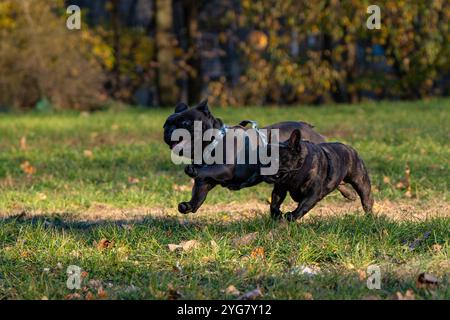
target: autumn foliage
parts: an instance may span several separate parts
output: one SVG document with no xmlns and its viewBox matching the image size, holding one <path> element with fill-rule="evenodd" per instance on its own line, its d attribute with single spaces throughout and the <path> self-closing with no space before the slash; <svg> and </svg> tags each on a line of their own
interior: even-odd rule
<svg viewBox="0 0 450 320">
<path fill-rule="evenodd" d="M 74 33 L 65 28 L 65 1 L 5 0 L 0 3 L 0 107 L 33 108 L 41 101 L 48 101 L 56 108 L 89 109 L 104 105 L 107 97 L 130 104 L 169 105 L 181 100 L 195 103 L 203 96 L 211 96 L 214 104 L 227 105 L 257 105 L 342 102 L 351 103 L 369 99 L 415 99 L 447 95 L 450 90 L 450 3 L 444 0 L 422 1 L 376 1 L 381 10 L 381 30 L 367 29 L 368 7 L 372 4 L 369 0 L 353 1 L 322 0 L 312 1 L 285 0 L 249 1 L 192 1 L 140 0 L 128 1 L 106 0 L 103 7 L 84 1 L 70 1 L 83 8 L 83 29 Z"/>
</svg>

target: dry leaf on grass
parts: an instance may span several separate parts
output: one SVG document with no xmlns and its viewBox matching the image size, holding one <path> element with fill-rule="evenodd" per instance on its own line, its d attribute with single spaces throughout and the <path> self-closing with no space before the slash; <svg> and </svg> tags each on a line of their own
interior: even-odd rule
<svg viewBox="0 0 450 320">
<path fill-rule="evenodd" d="M 181 192 L 188 192 L 192 190 L 192 186 L 184 185 L 179 185 L 175 184 L 171 186 L 174 191 Z"/>
<path fill-rule="evenodd" d="M 367 277 L 366 271 L 362 270 L 358 270 L 357 273 L 358 271 L 358 276 L 360 281 L 365 281 Z"/>
<path fill-rule="evenodd" d="M 20 148 L 23 152 L 24 151 L 27 149 L 27 140 L 26 136 L 22 136 L 20 140 Z"/>
<path fill-rule="evenodd" d="M 255 289 L 246 293 L 238 298 L 240 300 L 254 300 L 263 296 L 262 292 L 259 287 Z"/>
<path fill-rule="evenodd" d="M 256 247 L 251 253 L 251 258 L 256 259 L 264 259 L 265 257 L 265 252 L 263 247 Z"/>
<path fill-rule="evenodd" d="M 242 246 L 248 245 L 252 243 L 257 237 L 258 236 L 258 232 L 254 232 L 245 235 L 241 237 L 234 238 L 232 241 L 233 246 L 237 247 Z"/>
<path fill-rule="evenodd" d="M 320 271 L 320 268 L 318 267 L 312 266 L 308 267 L 310 266 L 298 265 L 300 266 L 295 266 L 291 269 L 290 274 L 293 275 L 300 275 L 313 276 L 317 275 Z"/>
<path fill-rule="evenodd" d="M 188 241 L 184 241 L 179 244 L 169 244 L 168 247 L 171 252 L 178 250 L 186 251 L 186 252 L 199 247 L 200 246 L 200 242 L 196 240 L 190 240 Z"/>
<path fill-rule="evenodd" d="M 368 295 L 370 296 L 366 296 L 361 299 L 363 300 L 380 300 L 379 297 L 378 297 L 374 295 Z"/>
<path fill-rule="evenodd" d="M 36 168 L 31 165 L 29 161 L 24 161 L 20 166 L 23 172 L 29 176 L 30 176 L 36 173 L 37 172 Z"/>
<path fill-rule="evenodd" d="M 239 296 L 241 294 L 239 290 L 233 285 L 231 285 L 227 287 L 225 291 L 225 294 L 235 296 Z"/>
<path fill-rule="evenodd" d="M 415 300 L 415 295 L 413 290 L 412 289 L 408 289 L 403 295 L 401 292 L 396 292 L 393 297 L 392 299 L 395 300 Z"/>
<path fill-rule="evenodd" d="M 140 179 L 135 177 L 128 177 L 128 183 L 131 184 L 138 184 L 140 181 Z"/>
<path fill-rule="evenodd" d="M 107 292 L 102 288 L 104 287 L 99 287 L 97 293 L 98 297 L 101 299 L 106 299 L 108 296 Z"/>
<path fill-rule="evenodd" d="M 99 250 L 110 249 L 114 247 L 114 241 L 113 241 L 106 239 L 101 239 L 98 243 L 94 242 L 94 244 Z"/>
<path fill-rule="evenodd" d="M 42 201 L 47 199 L 47 196 L 43 193 L 38 193 L 37 196 L 38 200 Z"/>
<path fill-rule="evenodd" d="M 443 247 L 439 244 L 434 244 L 432 247 L 433 251 L 437 253 L 441 252 L 442 248 Z"/>
<path fill-rule="evenodd" d="M 77 300 L 81 299 L 81 295 L 78 293 L 72 293 L 74 294 L 69 294 L 65 296 L 65 299 L 68 300 Z"/>
<path fill-rule="evenodd" d="M 421 273 L 418 277 L 417 281 L 416 282 L 416 286 L 417 288 L 432 289 L 436 288 L 439 284 L 439 282 L 438 278 L 430 274 L 425 273 Z"/>
<path fill-rule="evenodd" d="M 87 159 L 92 159 L 94 155 L 92 151 L 90 150 L 84 150 L 83 153 L 84 157 L 89 158 Z"/>
<path fill-rule="evenodd" d="M 181 298 L 182 296 L 182 295 L 177 289 L 176 290 L 172 284 L 169 284 L 168 287 L 168 296 L 167 296 L 169 300 L 177 300 Z"/>
<path fill-rule="evenodd" d="M 314 300 L 313 295 L 311 293 L 307 292 L 305 294 L 304 292 L 303 298 L 306 300 Z"/>
<path fill-rule="evenodd" d="M 94 294 L 89 291 L 86 295 L 85 298 L 85 300 L 95 300 L 95 298 Z"/>
</svg>

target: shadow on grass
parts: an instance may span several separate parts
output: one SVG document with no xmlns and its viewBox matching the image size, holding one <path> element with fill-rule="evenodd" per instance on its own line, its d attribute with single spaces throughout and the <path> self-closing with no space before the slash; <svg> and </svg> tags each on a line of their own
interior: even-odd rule
<svg viewBox="0 0 450 320">
<path fill-rule="evenodd" d="M 99 231 L 113 230 L 126 236 L 127 229 L 131 226 L 137 233 L 163 235 L 163 239 L 170 240 L 172 234 L 176 239 L 191 239 L 197 235 L 211 234 L 225 236 L 240 236 L 254 232 L 264 235 L 277 230 L 285 230 L 287 236 L 310 235 L 317 238 L 332 236 L 336 236 L 350 240 L 362 241 L 369 238 L 375 239 L 387 236 L 392 244 L 399 245 L 413 245 L 412 250 L 420 247 L 437 243 L 443 244 L 449 240 L 448 235 L 450 224 L 450 219 L 444 218 L 433 218 L 422 221 L 395 221 L 385 216 L 369 216 L 358 214 L 348 214 L 340 216 L 322 217 L 312 217 L 294 223 L 280 222 L 271 220 L 269 216 L 260 216 L 252 219 L 238 220 L 230 222 L 195 220 L 184 221 L 176 217 L 149 217 L 114 220 L 79 221 L 67 219 L 71 213 L 56 213 L 49 215 L 28 217 L 23 213 L 0 220 L 0 228 L 9 225 L 16 229 L 23 227 L 53 231 L 59 233 L 72 233 L 78 237 L 94 239 Z"/>
</svg>

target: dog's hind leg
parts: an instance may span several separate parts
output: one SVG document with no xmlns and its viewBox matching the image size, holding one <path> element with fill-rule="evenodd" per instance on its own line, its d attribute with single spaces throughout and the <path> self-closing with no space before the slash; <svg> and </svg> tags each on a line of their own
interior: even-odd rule
<svg viewBox="0 0 450 320">
<path fill-rule="evenodd" d="M 371 214 L 372 212 L 374 202 L 373 197 L 371 191 L 371 184 L 369 175 L 362 162 L 363 161 L 359 161 L 356 172 L 351 173 L 344 181 L 349 182 L 357 192 L 361 200 L 361 203 L 366 214 Z"/>
<path fill-rule="evenodd" d="M 337 188 L 344 198 L 351 201 L 355 201 L 357 197 L 358 197 L 354 191 L 343 183 L 341 183 Z"/>
</svg>

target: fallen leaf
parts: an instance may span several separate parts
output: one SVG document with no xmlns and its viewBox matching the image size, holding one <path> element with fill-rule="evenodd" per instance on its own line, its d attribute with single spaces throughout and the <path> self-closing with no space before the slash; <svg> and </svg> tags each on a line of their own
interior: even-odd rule
<svg viewBox="0 0 450 320">
<path fill-rule="evenodd" d="M 396 292 L 393 298 L 391 299 L 396 300 L 415 300 L 415 295 L 413 290 L 412 289 L 408 289 L 405 293 L 405 294 L 400 293 L 402 292 Z"/>
<path fill-rule="evenodd" d="M 386 184 L 390 184 L 391 182 L 390 177 L 386 176 L 383 176 L 383 183 Z"/>
<path fill-rule="evenodd" d="M 174 191 L 181 192 L 188 192 L 192 190 L 192 186 L 184 185 L 179 185 L 175 184 L 171 186 Z"/>
<path fill-rule="evenodd" d="M 405 189 L 405 184 L 401 181 L 400 181 L 395 185 L 396 189 L 401 189 L 399 190 Z"/>
<path fill-rule="evenodd" d="M 29 252 L 27 251 L 22 251 L 20 254 L 21 257 L 25 258 L 29 256 Z"/>
<path fill-rule="evenodd" d="M 217 252 L 219 249 L 219 247 L 217 243 L 215 242 L 217 241 L 212 240 L 210 241 L 211 247 L 212 247 L 214 252 Z"/>
<path fill-rule="evenodd" d="M 303 298 L 306 300 L 314 300 L 313 297 L 313 295 L 311 293 L 307 292 L 305 294 L 304 292 Z"/>
<path fill-rule="evenodd" d="M 366 296 L 361 299 L 363 300 L 379 300 L 379 297 L 378 297 L 374 295 L 368 295 L 370 296 Z"/>
<path fill-rule="evenodd" d="M 175 266 L 172 267 L 174 268 L 172 268 L 174 272 L 181 273 L 182 273 L 183 270 L 179 262 L 180 261 L 177 261 Z"/>
<path fill-rule="evenodd" d="M 405 180 L 407 191 L 405 192 L 405 196 L 409 198 L 413 197 L 412 196 L 411 183 L 411 177 L 410 179 L 411 174 L 411 170 L 408 164 L 406 164 L 405 167 Z"/>
<path fill-rule="evenodd" d="M 294 266 L 293 268 L 291 268 L 290 274 L 293 275 L 300 275 L 313 276 L 317 275 L 320 271 L 320 268 L 312 266 L 310 267 L 302 265 L 298 266 Z"/>
<path fill-rule="evenodd" d="M 26 161 L 22 163 L 21 166 L 20 166 L 23 172 L 30 176 L 36 173 L 36 168 L 31 165 L 29 161 Z"/>
<path fill-rule="evenodd" d="M 416 282 L 416 287 L 419 288 L 423 288 L 428 289 L 435 288 L 439 285 L 439 281 L 438 278 L 430 274 L 425 273 L 421 273 L 418 277 L 417 281 Z"/>
<path fill-rule="evenodd" d="M 78 293 L 72 293 L 74 294 L 69 294 L 65 296 L 65 299 L 68 300 L 74 300 L 81 299 L 81 295 Z"/>
<path fill-rule="evenodd" d="M 139 178 L 132 177 L 128 177 L 128 183 L 131 184 L 137 184 L 141 181 L 140 180 Z"/>
<path fill-rule="evenodd" d="M 101 299 L 106 299 L 108 297 L 107 292 L 102 288 L 104 287 L 100 287 L 97 292 L 98 297 Z"/>
<path fill-rule="evenodd" d="M 89 274 L 87 273 L 89 272 L 83 271 L 81 273 L 81 278 L 83 279 L 87 278 Z"/>
<path fill-rule="evenodd" d="M 360 281 L 364 281 L 367 277 L 366 271 L 362 270 L 358 270 L 358 274 L 359 278 Z"/>
<path fill-rule="evenodd" d="M 85 150 L 84 149 L 83 154 L 86 158 L 92 159 L 93 157 L 94 156 L 92 151 L 90 150 Z"/>
<path fill-rule="evenodd" d="M 439 244 L 434 244 L 432 247 L 433 251 L 437 253 L 440 252 L 441 252 L 442 248 L 443 247 Z"/>
<path fill-rule="evenodd" d="M 113 241 L 106 239 L 101 239 L 96 245 L 99 250 L 108 249 L 110 249 L 114 247 L 114 241 Z"/>
<path fill-rule="evenodd" d="M 23 152 L 24 151 L 27 149 L 27 140 L 26 136 L 22 136 L 20 140 L 20 148 Z"/>
<path fill-rule="evenodd" d="M 254 232 L 245 235 L 241 237 L 234 238 L 232 241 L 233 246 L 237 247 L 242 246 L 248 245 L 252 243 L 257 237 L 258 236 L 258 232 Z"/>
<path fill-rule="evenodd" d="M 92 288 L 97 289 L 101 287 L 102 287 L 102 282 L 99 280 L 91 279 L 88 284 Z"/>
<path fill-rule="evenodd" d="M 265 252 L 263 247 L 256 247 L 251 253 L 251 258 L 256 259 L 264 259 L 265 257 Z"/>
<path fill-rule="evenodd" d="M 238 298 L 238 300 L 253 300 L 259 298 L 263 296 L 262 292 L 259 287 L 255 289 L 246 293 Z"/>
<path fill-rule="evenodd" d="M 47 196 L 43 193 L 38 193 L 37 195 L 38 199 L 42 201 L 47 199 Z"/>
<path fill-rule="evenodd" d="M 192 249 L 198 248 L 200 246 L 200 242 L 196 240 L 188 240 L 190 241 L 181 242 L 180 244 L 182 247 L 184 251 L 190 251 Z"/>
<path fill-rule="evenodd" d="M 241 294 L 239 290 L 233 285 L 231 285 L 226 288 L 225 292 L 227 295 L 238 296 Z"/>
<path fill-rule="evenodd" d="M 182 246 L 177 244 L 168 244 L 169 251 L 172 252 L 178 249 L 182 249 Z"/>
<path fill-rule="evenodd" d="M 95 298 L 93 294 L 89 291 L 86 295 L 85 300 L 94 300 Z"/>
<path fill-rule="evenodd" d="M 196 240 L 191 240 L 187 241 L 184 241 L 179 244 L 169 244 L 168 246 L 170 251 L 172 252 L 178 250 L 186 251 L 186 252 L 199 247 L 200 246 L 200 242 Z"/>
<path fill-rule="evenodd" d="M 169 284 L 168 287 L 168 299 L 171 300 L 177 300 L 181 298 L 182 296 L 182 295 L 178 290 L 174 288 L 172 284 Z"/>
</svg>

